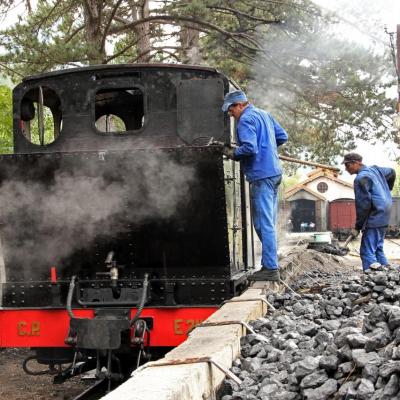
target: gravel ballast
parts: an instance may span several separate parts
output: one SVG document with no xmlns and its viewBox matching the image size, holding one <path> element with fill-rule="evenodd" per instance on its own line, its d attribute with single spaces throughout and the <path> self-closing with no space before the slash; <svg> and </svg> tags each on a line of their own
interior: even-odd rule
<svg viewBox="0 0 400 400">
<path fill-rule="evenodd" d="M 242 338 L 241 357 L 235 361 L 231 369 L 242 381 L 241 386 L 228 378 L 224 381 L 219 398 L 223 400 L 294 400 L 298 399 L 313 400 L 335 399 L 382 400 L 400 399 L 400 277 L 398 265 L 378 269 L 365 274 L 351 272 L 347 276 L 341 272 L 315 269 L 315 264 L 306 274 L 296 278 L 294 288 L 300 295 L 288 291 L 282 294 L 267 294 L 267 299 L 277 309 L 252 323 L 254 330 L 266 338 L 265 342 L 257 335 L 250 334 Z M 325 258 L 331 265 L 340 260 L 320 254 L 321 266 Z M 309 258 L 313 258 L 315 252 L 306 251 Z M 312 277 L 318 277 L 319 286 Z"/>
</svg>

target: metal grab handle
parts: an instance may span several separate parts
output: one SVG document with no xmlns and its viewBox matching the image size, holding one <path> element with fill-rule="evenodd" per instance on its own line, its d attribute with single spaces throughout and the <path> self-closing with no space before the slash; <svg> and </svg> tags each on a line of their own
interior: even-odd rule
<svg viewBox="0 0 400 400">
<path fill-rule="evenodd" d="M 43 96 L 43 90 L 42 86 L 39 86 L 38 113 L 38 126 L 39 142 L 42 147 L 44 144 L 44 110 L 43 105 L 44 101 Z"/>
<path fill-rule="evenodd" d="M 132 326 L 138 319 L 143 309 L 146 299 L 148 283 L 148 280 L 149 274 L 147 273 L 144 274 L 143 288 L 142 293 L 142 297 L 138 308 L 135 315 L 131 320 L 130 322 L 130 326 Z"/>
</svg>

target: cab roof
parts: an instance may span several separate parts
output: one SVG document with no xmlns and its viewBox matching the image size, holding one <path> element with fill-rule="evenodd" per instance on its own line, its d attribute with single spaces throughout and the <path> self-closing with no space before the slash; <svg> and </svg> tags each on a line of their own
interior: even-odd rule
<svg viewBox="0 0 400 400">
<path fill-rule="evenodd" d="M 215 68 L 205 66 L 201 66 L 181 64 L 150 63 L 142 64 L 115 64 L 95 65 L 75 68 L 71 68 L 39 74 L 25 77 L 23 80 L 24 82 L 32 80 L 40 79 L 48 77 L 60 76 L 82 72 L 99 71 L 122 70 L 127 70 L 131 69 L 132 71 L 140 69 L 144 70 L 148 69 L 166 69 L 189 70 L 206 71 L 210 72 L 219 73 L 219 71 Z"/>
</svg>

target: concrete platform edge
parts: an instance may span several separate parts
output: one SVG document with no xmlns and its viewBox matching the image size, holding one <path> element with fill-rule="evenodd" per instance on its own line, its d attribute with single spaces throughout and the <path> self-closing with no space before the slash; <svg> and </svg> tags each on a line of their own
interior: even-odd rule
<svg viewBox="0 0 400 400">
<path fill-rule="evenodd" d="M 131 378 L 112 392 L 102 398 L 102 400 L 114 400 L 118 399 L 133 400 L 197 400 L 215 399 L 215 393 L 226 376 L 212 364 L 205 362 L 181 365 L 161 366 L 155 366 L 156 361 L 152 366 L 133 373 Z M 233 361 L 240 355 L 240 338 L 246 334 L 244 326 L 238 324 L 201 327 L 194 329 L 186 341 L 170 352 L 159 362 L 206 357 L 211 357 L 226 368 L 231 368 Z M 225 304 L 205 321 L 210 322 L 239 321 L 249 322 L 266 314 L 267 310 L 266 304 L 257 298 L 265 298 L 266 289 L 277 291 L 283 290 L 281 285 L 262 283 L 257 283 L 256 287 L 250 287 L 240 296 L 233 298 L 231 302 Z"/>
</svg>

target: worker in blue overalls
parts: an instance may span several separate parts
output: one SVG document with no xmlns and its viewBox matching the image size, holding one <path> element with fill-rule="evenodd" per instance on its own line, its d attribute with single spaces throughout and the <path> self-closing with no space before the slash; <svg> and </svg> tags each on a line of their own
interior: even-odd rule
<svg viewBox="0 0 400 400">
<path fill-rule="evenodd" d="M 237 120 L 237 135 L 238 147 L 234 148 L 228 145 L 224 147 L 223 153 L 229 158 L 240 161 L 244 173 L 250 184 L 250 192 L 252 204 L 252 213 L 254 227 L 262 244 L 262 268 L 251 276 L 249 280 L 258 281 L 279 281 L 280 279 L 277 251 L 276 225 L 278 202 L 278 190 L 282 177 L 282 172 L 279 161 L 277 147 L 286 142 L 288 138 L 286 131 L 276 122 L 270 114 L 249 103 L 244 92 L 238 90 L 226 94 L 222 109 Z"/>
<path fill-rule="evenodd" d="M 367 167 L 362 162 L 362 156 L 356 153 L 349 153 L 344 156 L 343 164 L 344 164 L 348 173 L 357 175 L 354 182 L 354 186 L 356 213 L 356 220 L 355 227 L 352 231 L 353 238 L 357 236 L 361 230 L 362 232 L 360 251 L 360 255 L 364 272 L 369 270 L 371 266 L 378 265 L 386 266 L 389 264 L 383 250 L 384 239 L 387 227 L 389 223 L 392 202 L 391 191 L 394 185 L 396 175 L 394 169 L 375 166 Z"/>
</svg>

